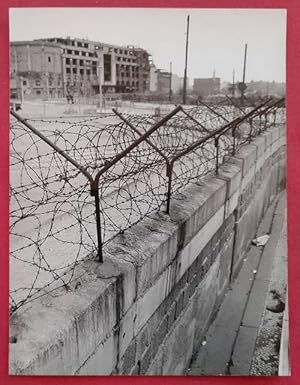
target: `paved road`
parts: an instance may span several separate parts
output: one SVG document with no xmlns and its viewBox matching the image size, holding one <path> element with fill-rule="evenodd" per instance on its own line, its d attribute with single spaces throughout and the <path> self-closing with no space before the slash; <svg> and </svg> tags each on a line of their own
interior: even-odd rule
<svg viewBox="0 0 300 385">
<path fill-rule="evenodd" d="M 207 332 L 205 340 L 199 349 L 193 360 L 188 375 L 276 375 L 278 371 L 279 359 L 279 348 L 282 322 L 287 282 L 286 219 L 286 200 L 285 193 L 281 193 L 273 202 L 262 221 L 258 231 L 258 236 L 270 233 L 270 239 L 264 247 L 259 247 L 252 245 L 244 261 L 240 273 L 227 293 L 214 321 Z"/>
</svg>

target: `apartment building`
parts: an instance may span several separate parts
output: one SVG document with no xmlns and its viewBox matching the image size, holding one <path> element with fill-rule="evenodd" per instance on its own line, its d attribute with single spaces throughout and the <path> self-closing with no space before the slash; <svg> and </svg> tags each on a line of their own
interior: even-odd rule
<svg viewBox="0 0 300 385">
<path fill-rule="evenodd" d="M 54 98 L 71 94 L 76 97 L 86 96 L 87 97 L 99 94 L 100 84 L 103 93 L 142 93 L 149 90 L 150 82 L 150 70 L 151 58 L 146 50 L 132 46 L 122 47 L 83 39 L 68 37 L 55 37 L 35 40 L 31 42 L 11 42 L 11 93 L 23 94 L 28 99 L 40 97 Z M 34 89 L 31 77 L 35 78 L 40 85 L 39 93 Z M 26 82 L 26 90 L 22 88 Z"/>
</svg>

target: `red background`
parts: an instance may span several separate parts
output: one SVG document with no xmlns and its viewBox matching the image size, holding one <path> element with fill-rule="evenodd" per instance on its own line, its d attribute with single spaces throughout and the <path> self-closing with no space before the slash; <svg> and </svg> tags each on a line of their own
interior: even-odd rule
<svg viewBox="0 0 300 385">
<path fill-rule="evenodd" d="M 0 385 L 13 384 L 35 385 L 42 384 L 56 385 L 60 384 L 71 385 L 83 384 L 87 385 L 102 384 L 108 385 L 127 384 L 151 385 L 162 384 L 170 385 L 223 384 L 282 384 L 295 385 L 300 383 L 300 329 L 299 325 L 300 313 L 298 308 L 300 291 L 300 266 L 297 262 L 297 256 L 300 245 L 300 233 L 298 229 L 300 225 L 300 206 L 297 201 L 300 190 L 299 170 L 300 166 L 300 134 L 298 134 L 297 119 L 299 118 L 300 104 L 299 80 L 300 76 L 300 0 L 174 0 L 167 2 L 163 0 L 107 0 L 103 1 L 93 0 L 10 0 L 0 0 L 0 137 L 0 282 Z M 287 88 L 288 128 L 287 132 L 288 148 L 287 152 L 288 194 L 288 232 L 289 274 L 290 338 L 292 374 L 290 377 L 192 377 L 180 376 L 152 377 L 148 376 L 128 377 L 85 377 L 69 376 L 65 377 L 27 376 L 8 376 L 8 369 L 8 260 L 8 165 L 9 137 L 8 133 L 9 103 L 9 65 L 8 61 L 9 37 L 9 30 L 8 13 L 9 7 L 52 7 L 96 7 L 100 6 L 113 7 L 177 7 L 192 8 L 196 7 L 217 8 L 287 8 Z"/>
</svg>

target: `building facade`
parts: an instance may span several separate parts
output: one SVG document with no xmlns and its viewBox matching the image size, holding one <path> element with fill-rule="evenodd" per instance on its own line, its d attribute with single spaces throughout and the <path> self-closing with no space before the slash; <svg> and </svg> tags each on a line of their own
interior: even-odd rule
<svg viewBox="0 0 300 385">
<path fill-rule="evenodd" d="M 63 87 L 64 87 L 63 80 L 61 49 L 57 45 L 49 43 L 25 41 L 27 42 L 16 42 L 11 44 L 10 49 L 10 83 L 11 97 L 18 99 L 24 98 L 28 99 L 60 97 L 64 96 Z"/>
<path fill-rule="evenodd" d="M 55 38 L 42 39 L 26 42 L 12 42 L 10 46 L 10 63 L 11 95 L 20 98 L 30 99 L 41 98 L 58 98 L 63 96 L 72 95 L 76 97 L 88 97 L 99 94 L 101 85 L 102 93 L 142 93 L 148 91 L 150 86 L 150 72 L 151 58 L 146 50 L 131 46 L 121 47 L 93 41 L 76 38 Z"/>
</svg>

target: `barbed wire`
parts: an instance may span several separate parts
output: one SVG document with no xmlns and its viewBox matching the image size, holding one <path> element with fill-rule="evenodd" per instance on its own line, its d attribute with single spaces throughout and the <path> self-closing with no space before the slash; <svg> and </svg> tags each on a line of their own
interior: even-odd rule
<svg viewBox="0 0 300 385">
<path fill-rule="evenodd" d="M 12 313 L 21 307 L 61 286 L 68 288 L 80 260 L 89 255 L 94 255 L 97 245 L 97 233 L 94 198 L 91 194 L 90 182 L 83 173 L 16 118 L 11 116 L 10 131 L 10 308 Z M 217 106 L 214 113 L 203 105 L 178 112 L 137 146 L 133 147 L 125 156 L 106 170 L 99 182 L 102 243 L 104 245 L 149 214 L 162 209 L 165 205 L 168 188 L 168 180 L 166 159 L 172 159 L 189 147 L 229 121 L 242 114 L 233 106 Z M 31 119 L 26 120 L 75 161 L 94 178 L 99 170 L 103 169 L 119 154 L 126 150 L 159 121 L 160 117 L 149 114 L 139 115 L 123 114 L 121 119 L 114 114 L 104 114 L 100 116 L 83 118 Z M 214 171 L 216 162 L 216 149 L 213 137 L 176 161 L 173 168 L 172 193 L 180 192 L 190 183 Z M 219 154 L 220 159 L 232 152 L 233 144 L 232 131 L 220 137 Z M 249 125 L 240 128 L 235 138 L 237 147 L 249 140 Z M 262 123 L 256 120 L 255 124 Z"/>
</svg>

